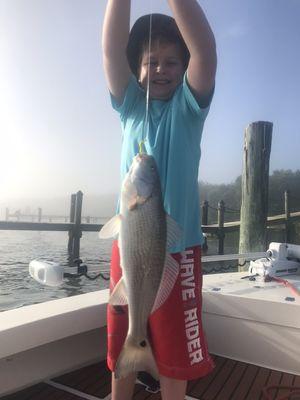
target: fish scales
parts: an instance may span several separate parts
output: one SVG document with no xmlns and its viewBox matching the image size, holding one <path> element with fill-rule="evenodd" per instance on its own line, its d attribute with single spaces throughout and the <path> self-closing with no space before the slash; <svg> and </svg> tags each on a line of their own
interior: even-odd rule
<svg viewBox="0 0 300 400">
<path fill-rule="evenodd" d="M 137 342 L 145 337 L 148 317 L 151 312 L 160 283 L 163 270 L 166 247 L 166 222 L 165 213 L 161 205 L 163 203 L 156 197 L 151 197 L 145 204 L 139 205 L 134 210 L 128 210 L 122 214 L 126 223 L 122 224 L 120 234 L 120 240 L 121 246 L 120 250 L 124 280 L 127 290 L 129 309 L 129 333 Z"/>
</svg>

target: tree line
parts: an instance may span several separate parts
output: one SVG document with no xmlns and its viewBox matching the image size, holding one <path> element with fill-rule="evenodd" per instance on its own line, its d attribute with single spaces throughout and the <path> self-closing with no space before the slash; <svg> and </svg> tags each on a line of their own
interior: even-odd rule
<svg viewBox="0 0 300 400">
<path fill-rule="evenodd" d="M 241 204 L 241 175 L 233 183 L 227 184 L 212 184 L 204 182 L 200 182 L 200 199 L 202 204 L 206 199 L 209 203 L 208 224 L 217 222 L 217 209 L 219 200 L 224 200 L 226 209 L 225 221 L 230 221 L 239 220 L 240 216 L 239 212 Z M 293 171 L 291 170 L 275 170 L 269 178 L 269 192 L 268 215 L 275 215 L 284 213 L 284 193 L 286 190 L 290 191 L 290 212 L 300 211 L 300 170 Z"/>
</svg>

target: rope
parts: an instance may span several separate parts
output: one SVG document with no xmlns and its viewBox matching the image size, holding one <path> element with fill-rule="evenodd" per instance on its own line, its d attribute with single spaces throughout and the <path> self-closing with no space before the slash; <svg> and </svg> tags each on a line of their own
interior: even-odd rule
<svg viewBox="0 0 300 400">
<path fill-rule="evenodd" d="M 275 282 L 281 283 L 285 286 L 290 289 L 293 294 L 297 296 L 300 296 L 300 290 L 294 285 L 288 281 L 284 279 L 277 277 L 272 276 L 271 279 L 272 280 L 277 281 Z"/>
<path fill-rule="evenodd" d="M 83 275 L 90 280 L 95 280 L 100 277 L 104 280 L 107 281 L 111 280 L 109 275 L 105 275 L 102 273 L 98 273 L 100 274 L 93 275 L 93 276 L 86 274 Z"/>
<path fill-rule="evenodd" d="M 241 210 L 237 210 L 229 208 L 226 206 L 225 211 L 226 212 L 239 213 L 240 211 Z"/>
<path fill-rule="evenodd" d="M 237 210 L 229 208 L 227 207 L 228 206 L 224 207 L 224 212 L 227 213 L 240 213 L 240 210 Z M 218 206 L 217 208 L 212 206 L 208 204 L 207 207 L 215 211 L 219 211 L 219 210 Z"/>
<path fill-rule="evenodd" d="M 213 207 L 209 205 L 208 204 L 208 208 L 212 209 L 216 211 L 218 211 L 218 208 Z"/>
<path fill-rule="evenodd" d="M 279 390 L 288 390 L 291 392 L 290 393 L 279 398 L 276 398 L 276 400 L 293 400 L 291 399 L 295 397 L 293 396 L 299 396 L 300 394 L 300 387 L 284 386 L 279 386 L 281 385 L 275 386 L 277 385 L 274 385 L 265 387 L 262 389 L 262 393 L 264 397 L 266 400 L 270 400 L 274 399 L 274 396 L 268 393 L 269 391 L 273 389 L 278 391 Z"/>
<path fill-rule="evenodd" d="M 239 267 L 243 266 L 247 263 L 246 262 L 245 260 L 243 264 L 239 263 L 235 265 L 221 266 L 220 268 L 216 268 L 208 269 L 210 270 L 204 268 L 204 273 L 207 274 L 216 273 L 226 271 L 224 272 L 231 270 L 235 270 Z"/>
</svg>

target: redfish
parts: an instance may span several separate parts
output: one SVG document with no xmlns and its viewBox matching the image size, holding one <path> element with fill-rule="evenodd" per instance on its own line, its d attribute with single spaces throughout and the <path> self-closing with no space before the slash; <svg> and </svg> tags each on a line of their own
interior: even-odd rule
<svg viewBox="0 0 300 400">
<path fill-rule="evenodd" d="M 128 313 L 129 325 L 126 339 L 116 365 L 115 378 L 125 377 L 131 373 L 141 371 L 147 371 L 157 378 L 158 372 L 156 364 L 147 334 L 147 327 L 149 315 L 159 308 L 168 297 L 173 287 L 179 272 L 179 265 L 168 252 L 168 248 L 176 243 L 181 235 L 181 231 L 177 224 L 164 210 L 160 181 L 157 167 L 153 157 L 146 154 L 138 154 L 134 158 L 131 166 L 122 184 L 120 200 L 120 214 L 112 218 L 101 230 L 99 234 L 100 238 L 106 238 L 118 235 L 118 244 L 120 252 L 120 262 L 122 270 L 122 277 L 112 291 L 109 302 L 112 305 L 123 305 L 128 304 Z"/>
</svg>

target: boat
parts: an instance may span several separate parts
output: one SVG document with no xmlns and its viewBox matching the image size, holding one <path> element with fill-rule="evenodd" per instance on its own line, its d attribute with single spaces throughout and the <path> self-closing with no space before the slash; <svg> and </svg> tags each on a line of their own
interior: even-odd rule
<svg viewBox="0 0 300 400">
<path fill-rule="evenodd" d="M 267 281 L 257 273 L 249 275 L 248 271 L 207 275 L 203 275 L 203 322 L 210 352 L 215 359 L 216 367 L 214 372 L 202 380 L 189 383 L 186 399 L 253 400 L 261 398 L 280 399 L 293 391 L 300 390 L 300 296 L 295 295 L 300 289 L 300 275 L 298 270 L 293 270 L 288 276 L 289 286 L 283 283 L 288 281 L 273 279 Z M 46 400 L 54 397 L 51 391 L 61 391 L 62 395 L 61 399 L 110 399 L 109 373 L 105 365 L 106 349 L 106 310 L 109 294 L 108 289 L 95 292 L 36 304 L 0 313 L 0 398 L 4 400 Z M 151 383 L 139 382 L 137 386 L 139 395 L 135 398 L 151 398 Z M 277 260 L 282 253 L 273 251 L 273 258 Z M 262 263 L 272 258 L 272 254 L 267 253 L 267 258 L 262 258 Z M 90 382 L 80 386 L 78 381 L 83 382 L 83 376 Z M 107 389 L 100 391 L 95 382 Z M 283 261 L 290 261 L 291 253 Z M 153 394 L 153 399 L 158 399 L 157 394 Z M 291 293 L 291 287 L 296 290 Z"/>
</svg>

